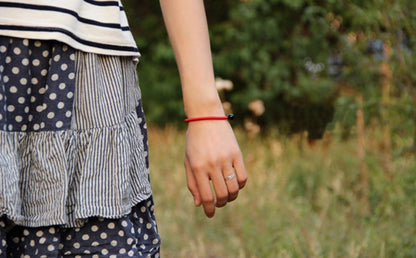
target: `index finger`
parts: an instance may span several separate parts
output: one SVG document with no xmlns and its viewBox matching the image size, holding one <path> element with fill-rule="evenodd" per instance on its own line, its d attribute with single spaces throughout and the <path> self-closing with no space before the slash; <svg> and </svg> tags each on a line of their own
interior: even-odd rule
<svg viewBox="0 0 416 258">
<path fill-rule="evenodd" d="M 202 203 L 206 216 L 210 218 L 214 216 L 215 212 L 215 201 L 214 194 L 213 194 L 210 182 L 210 178 L 201 173 L 194 173 L 195 177 L 198 187 Z"/>
</svg>

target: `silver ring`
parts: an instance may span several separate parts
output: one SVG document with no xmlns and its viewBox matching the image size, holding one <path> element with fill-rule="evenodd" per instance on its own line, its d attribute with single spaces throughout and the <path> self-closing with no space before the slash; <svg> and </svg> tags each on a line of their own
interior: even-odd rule
<svg viewBox="0 0 416 258">
<path fill-rule="evenodd" d="M 230 175 L 225 177 L 224 179 L 227 180 L 227 181 L 232 179 L 236 177 L 236 174 L 234 173 Z"/>
</svg>

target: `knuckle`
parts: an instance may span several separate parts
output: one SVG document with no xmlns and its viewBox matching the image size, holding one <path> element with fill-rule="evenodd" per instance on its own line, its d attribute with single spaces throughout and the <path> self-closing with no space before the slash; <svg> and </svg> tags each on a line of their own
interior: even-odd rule
<svg viewBox="0 0 416 258">
<path fill-rule="evenodd" d="M 197 161 L 192 163 L 190 166 L 192 170 L 198 172 L 198 171 L 202 171 L 206 170 L 215 166 L 215 161 L 214 161 L 211 159 L 204 159 L 206 160 Z"/>
<path fill-rule="evenodd" d="M 225 153 L 220 153 L 219 156 L 219 158 L 218 158 L 221 163 L 224 163 L 230 160 L 230 156 Z"/>
<path fill-rule="evenodd" d="M 231 152 L 232 157 L 241 157 L 241 153 L 240 150 L 237 149 L 233 149 Z"/>
<path fill-rule="evenodd" d="M 195 172 L 200 171 L 201 171 L 203 167 L 202 163 L 198 162 L 194 162 L 192 163 L 191 163 L 190 167 L 192 171 L 197 171 Z"/>
</svg>

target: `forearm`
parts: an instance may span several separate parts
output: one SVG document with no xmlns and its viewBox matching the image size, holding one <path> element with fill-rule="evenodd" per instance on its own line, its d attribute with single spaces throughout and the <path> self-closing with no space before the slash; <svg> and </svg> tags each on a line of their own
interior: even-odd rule
<svg viewBox="0 0 416 258">
<path fill-rule="evenodd" d="M 209 218 L 214 215 L 216 207 L 221 207 L 237 198 L 238 192 L 245 184 L 247 177 L 241 152 L 230 125 L 225 121 L 199 121 L 190 123 L 186 134 L 185 155 L 185 166 L 188 187 L 194 198 L 195 205 L 203 205 L 205 213 Z M 203 0 L 160 0 L 162 10 L 166 26 L 176 58 L 177 63 L 180 74 L 186 115 L 189 117 L 225 115 L 216 89 L 209 40 L 208 28 L 204 9 Z"/>
<path fill-rule="evenodd" d="M 207 24 L 203 2 L 202 0 L 160 0 L 162 10 L 166 26 L 175 55 L 181 79 L 185 111 L 188 117 L 192 117 L 210 115 L 223 115 L 224 112 L 215 87 L 215 81 L 213 69 Z"/>
</svg>

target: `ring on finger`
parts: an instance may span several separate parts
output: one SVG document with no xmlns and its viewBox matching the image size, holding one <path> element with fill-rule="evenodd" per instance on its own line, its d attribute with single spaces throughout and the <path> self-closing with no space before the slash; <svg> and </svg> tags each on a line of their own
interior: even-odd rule
<svg viewBox="0 0 416 258">
<path fill-rule="evenodd" d="M 225 177 L 224 179 L 227 180 L 225 181 L 231 180 L 236 177 L 236 174 L 234 173 L 230 175 Z"/>
</svg>

